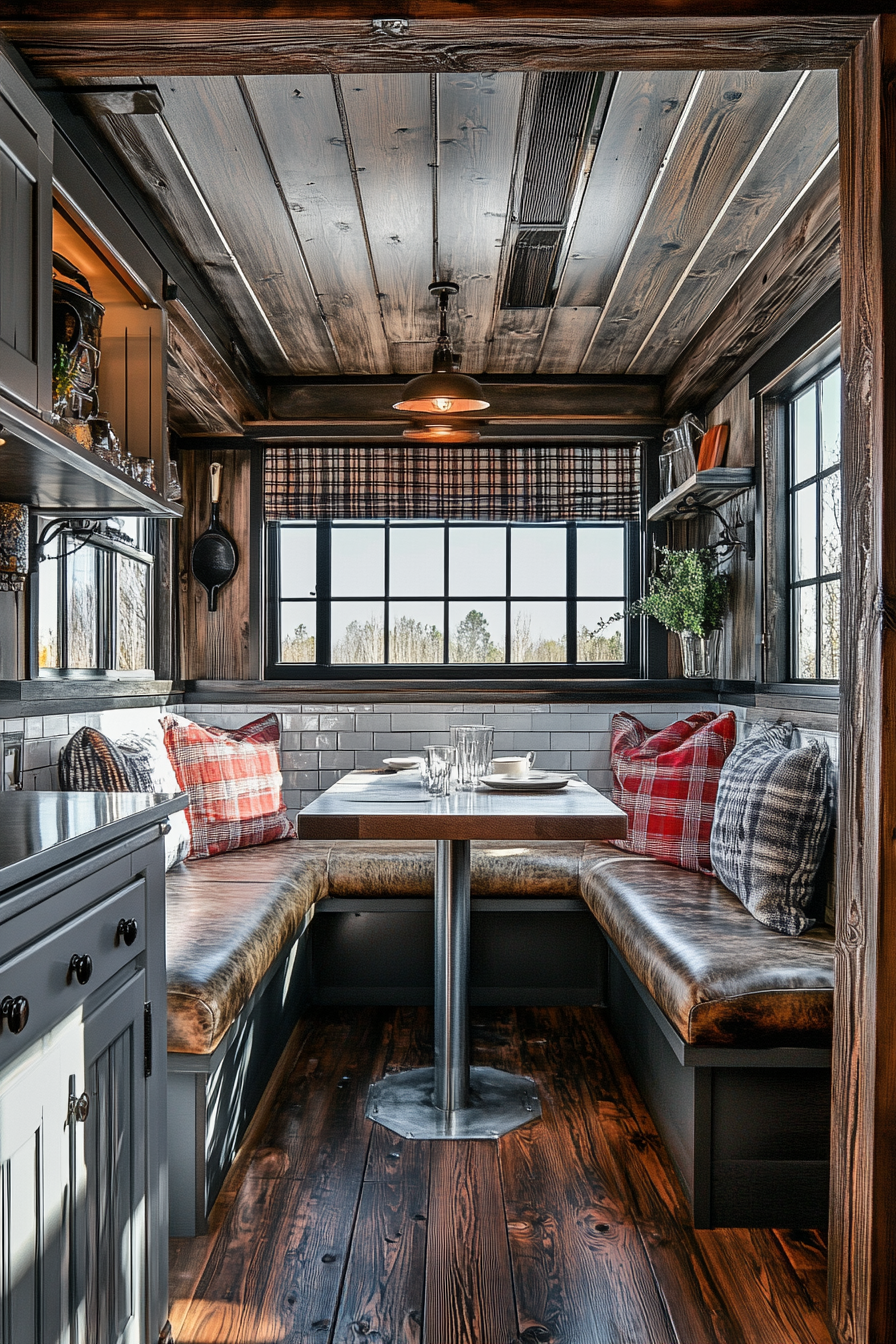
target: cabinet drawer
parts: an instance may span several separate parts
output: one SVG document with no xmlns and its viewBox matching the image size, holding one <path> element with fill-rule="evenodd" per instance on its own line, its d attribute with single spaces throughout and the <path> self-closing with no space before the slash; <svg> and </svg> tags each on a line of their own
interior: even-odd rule
<svg viewBox="0 0 896 1344">
<path fill-rule="evenodd" d="M 0 1018 L 0 1066 L 66 1016 L 107 980 L 144 950 L 146 937 L 146 889 L 144 880 L 139 878 L 45 938 L 0 965 L 0 999 L 24 997 L 29 1005 L 27 1023 L 20 1032 L 14 1033 L 7 1018 Z M 121 921 L 135 921 L 136 933 L 129 944 L 124 937 L 134 935 L 133 927 L 119 932 Z M 82 984 L 73 965 L 72 958 L 81 958 Z M 85 959 L 90 958 L 89 974 Z"/>
</svg>

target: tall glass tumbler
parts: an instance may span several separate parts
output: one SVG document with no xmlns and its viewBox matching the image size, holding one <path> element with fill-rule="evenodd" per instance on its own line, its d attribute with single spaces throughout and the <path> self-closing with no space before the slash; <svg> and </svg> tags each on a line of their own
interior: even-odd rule
<svg viewBox="0 0 896 1344">
<path fill-rule="evenodd" d="M 478 725 L 461 725 L 451 729 L 452 744 L 455 749 L 458 789 L 464 791 L 473 790 L 479 783 L 482 775 L 486 774 L 493 752 L 493 728 Z"/>
<path fill-rule="evenodd" d="M 442 797 L 447 796 L 451 793 L 452 779 L 452 769 L 454 761 L 454 749 L 448 746 L 430 745 L 425 748 L 426 754 L 424 782 L 428 792 L 433 796 Z"/>
</svg>

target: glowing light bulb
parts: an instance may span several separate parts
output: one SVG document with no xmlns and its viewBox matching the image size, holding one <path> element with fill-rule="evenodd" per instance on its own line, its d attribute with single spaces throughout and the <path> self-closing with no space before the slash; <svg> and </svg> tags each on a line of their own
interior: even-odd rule
<svg viewBox="0 0 896 1344">
<path fill-rule="evenodd" d="M 453 398 L 437 397 L 433 399 L 433 405 L 435 409 L 441 412 L 448 412 L 452 409 L 454 402 Z"/>
</svg>

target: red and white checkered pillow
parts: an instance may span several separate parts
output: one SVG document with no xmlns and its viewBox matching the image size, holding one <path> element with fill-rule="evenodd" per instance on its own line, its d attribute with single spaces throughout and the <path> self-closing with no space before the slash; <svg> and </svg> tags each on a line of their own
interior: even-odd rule
<svg viewBox="0 0 896 1344">
<path fill-rule="evenodd" d="M 614 714 L 611 729 L 611 762 L 614 776 L 613 801 L 629 815 L 628 839 L 610 842 L 621 849 L 645 855 L 697 872 L 712 873 L 709 845 L 720 771 L 735 742 L 735 720 L 732 712 L 717 717 L 710 711 L 693 714 L 655 733 L 628 713 Z"/>
<path fill-rule="evenodd" d="M 191 839 L 190 858 L 204 858 L 227 851 L 295 836 L 283 802 L 279 750 L 279 720 L 271 713 L 234 731 L 202 726 L 170 716 L 162 717 L 166 749 L 181 788 L 191 799 L 187 813 Z"/>
</svg>

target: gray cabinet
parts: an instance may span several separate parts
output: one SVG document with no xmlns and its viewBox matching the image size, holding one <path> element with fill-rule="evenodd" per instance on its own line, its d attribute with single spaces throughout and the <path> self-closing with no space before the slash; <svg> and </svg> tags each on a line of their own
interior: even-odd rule
<svg viewBox="0 0 896 1344">
<path fill-rule="evenodd" d="M 146 1300 L 145 1265 L 146 1256 L 145 1185 L 146 1080 L 144 1074 L 143 1022 L 146 999 L 145 976 L 141 969 L 88 1016 L 84 1026 L 84 1058 L 83 1091 L 77 1074 L 69 1079 L 69 1113 L 81 1111 L 85 1118 L 70 1123 L 72 1159 L 71 1172 L 73 1225 L 71 1241 L 74 1334 L 72 1344 L 139 1344 L 143 1337 L 143 1307 Z"/>
<path fill-rule="evenodd" d="M 51 410 L 52 204 L 52 153 L 53 131 L 51 117 L 7 56 L 0 50 L 0 388 L 30 407 Z"/>
<path fill-rule="evenodd" d="M 59 1106 L 63 1098 L 63 1041 L 58 1041 L 28 1057 L 20 1066 L 9 1069 L 0 1085 L 0 1298 L 0 1339 L 3 1344 L 38 1344 L 64 1338 L 63 1300 L 66 1238 L 65 1227 L 67 1184 L 65 1177 Z"/>
<path fill-rule="evenodd" d="M 0 1187 L 0 1344 L 154 1344 L 165 1332 L 167 1313 L 167 1208 L 165 1198 L 165 1148 L 164 844 L 158 824 L 104 846 L 99 831 L 91 854 L 0 896 Z M 24 1000 L 29 1004 L 26 1021 L 10 1007 Z"/>
</svg>

